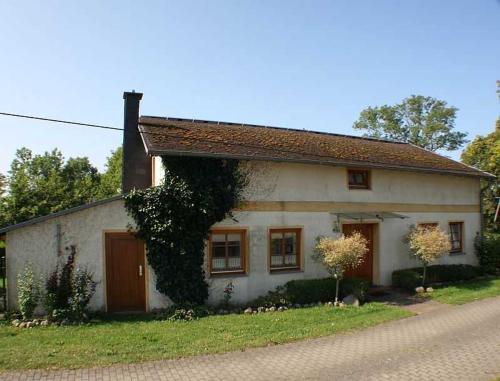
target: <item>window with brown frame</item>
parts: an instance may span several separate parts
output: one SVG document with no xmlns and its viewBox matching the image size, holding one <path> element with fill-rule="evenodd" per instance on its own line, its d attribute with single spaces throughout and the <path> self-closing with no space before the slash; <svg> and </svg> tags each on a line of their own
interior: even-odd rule
<svg viewBox="0 0 500 381">
<path fill-rule="evenodd" d="M 224 273 L 245 273 L 246 243 L 246 230 L 242 229 L 215 229 L 211 231 L 209 238 L 209 270 L 211 274 Z"/>
<path fill-rule="evenodd" d="M 301 245 L 301 228 L 275 228 L 269 230 L 270 260 L 270 270 L 283 270 L 287 269 L 292 270 L 296 270 L 300 269 Z"/>
<path fill-rule="evenodd" d="M 348 169 L 348 185 L 349 189 L 370 189 L 370 170 L 352 169 Z"/>
<path fill-rule="evenodd" d="M 440 225 L 436 222 L 428 222 L 424 223 L 418 223 L 418 227 L 425 229 L 434 228 L 438 227 Z"/>
<path fill-rule="evenodd" d="M 462 252 L 463 250 L 463 222 L 449 222 L 450 238 L 451 248 L 450 252 Z"/>
</svg>

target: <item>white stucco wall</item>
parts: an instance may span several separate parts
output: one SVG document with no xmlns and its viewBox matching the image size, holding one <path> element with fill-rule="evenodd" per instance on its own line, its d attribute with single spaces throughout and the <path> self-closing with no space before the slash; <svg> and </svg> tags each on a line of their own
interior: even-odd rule
<svg viewBox="0 0 500 381">
<path fill-rule="evenodd" d="M 64 264 L 68 253 L 65 248 L 76 244 L 76 266 L 86 266 L 94 275 L 94 280 L 98 282 L 95 294 L 91 301 L 90 308 L 97 310 L 105 310 L 105 275 L 104 236 L 105 232 L 119 232 L 128 230 L 128 223 L 133 224 L 133 220 L 127 215 L 122 200 L 118 200 L 86 209 L 11 231 L 6 234 L 6 244 L 8 291 L 8 301 L 10 307 L 17 307 L 16 277 L 22 270 L 27 262 L 31 262 L 37 275 L 45 279 L 50 272 L 54 270 L 57 263 Z M 149 267 L 147 288 L 149 308 L 158 308 L 165 306 L 166 298 L 156 291 L 154 284 L 154 275 Z M 61 246 L 63 254 L 58 259 L 57 225 L 61 225 Z"/>
<path fill-rule="evenodd" d="M 211 289 L 210 301 L 222 300 L 224 286 L 231 280 L 235 286 L 234 300 L 242 302 L 253 299 L 292 279 L 303 279 L 323 277 L 328 275 L 322 265 L 313 261 L 312 256 L 315 239 L 319 235 L 337 236 L 341 233 L 333 233 L 332 228 L 336 217 L 330 213 L 290 212 L 237 212 L 234 216 L 238 222 L 228 219 L 216 225 L 218 228 L 227 226 L 248 228 L 249 248 L 248 258 L 249 262 L 248 275 L 242 276 L 223 276 L 217 275 L 209 278 Z M 390 285 L 393 270 L 420 266 L 419 262 L 409 254 L 408 245 L 404 243 L 404 237 L 407 233 L 411 225 L 426 222 L 437 222 L 444 231 L 448 232 L 448 221 L 464 221 L 464 253 L 444 256 L 435 264 L 456 264 L 463 263 L 477 265 L 477 260 L 474 250 L 474 239 L 479 229 L 479 215 L 475 213 L 403 213 L 410 218 L 402 219 L 387 219 L 383 221 L 372 220 L 364 221 L 378 224 L 378 235 L 375 239 L 375 250 L 374 267 L 378 268 L 378 272 L 374 272 L 374 283 L 381 285 Z M 270 273 L 268 265 L 268 228 L 285 226 L 298 226 L 303 227 L 303 264 L 302 271 L 285 273 Z M 345 220 L 345 223 L 354 222 Z"/>
<path fill-rule="evenodd" d="M 478 211 L 438 212 L 428 206 L 449 205 L 463 205 L 475 207 L 479 204 L 479 180 L 474 178 L 400 171 L 372 170 L 372 190 L 347 190 L 346 168 L 328 166 L 285 163 L 251 162 L 252 181 L 246 193 L 246 199 L 252 201 L 292 201 L 303 202 L 301 211 L 235 211 L 234 216 L 237 222 L 229 218 L 216 225 L 248 228 L 248 275 L 207 277 L 210 287 L 210 302 L 221 300 L 223 287 L 231 280 L 235 285 L 234 301 L 243 302 L 253 299 L 292 279 L 323 277 L 327 275 L 322 266 L 312 260 L 311 256 L 315 238 L 319 235 L 333 235 L 332 230 L 336 210 L 307 211 L 308 202 L 372 203 L 377 209 L 387 203 L 403 205 L 422 205 L 421 210 L 390 210 L 410 217 L 406 219 L 387 219 L 383 221 L 364 221 L 378 223 L 375 245 L 376 257 L 374 280 L 377 284 L 390 285 L 392 270 L 417 266 L 417 261 L 410 257 L 403 238 L 410 226 L 422 222 L 438 222 L 443 230 L 448 231 L 448 221 L 464 221 L 464 254 L 444 257 L 438 263 L 477 263 L 473 247 L 473 240 L 479 230 L 480 220 Z M 87 265 L 99 283 L 91 307 L 105 310 L 104 231 L 126 231 L 128 224 L 133 222 L 125 211 L 122 200 L 118 200 L 7 232 L 7 259 L 9 294 L 9 303 L 15 307 L 15 277 L 29 259 L 33 264 L 38 273 L 45 276 L 54 268 L 57 260 L 56 225 L 61 224 L 62 238 L 61 247 L 77 245 L 77 265 Z M 287 227 L 303 227 L 303 266 L 301 272 L 279 273 L 270 273 L 268 267 L 268 228 Z M 147 299 L 149 309 L 164 307 L 168 300 L 155 290 L 153 273 L 150 268 L 148 274 Z M 156 174 L 162 173 L 158 158 L 155 159 Z M 356 208 L 356 204 L 350 204 L 350 208 Z"/>
</svg>

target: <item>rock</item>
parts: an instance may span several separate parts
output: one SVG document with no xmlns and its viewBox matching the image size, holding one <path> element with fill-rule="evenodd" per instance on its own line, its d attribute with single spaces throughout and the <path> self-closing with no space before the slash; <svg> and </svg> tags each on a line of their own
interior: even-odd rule
<svg viewBox="0 0 500 381">
<path fill-rule="evenodd" d="M 355 307 L 359 307 L 360 303 L 358 298 L 355 295 L 351 294 L 349 295 L 348 295 L 341 301 L 346 305 L 350 305 Z"/>
<path fill-rule="evenodd" d="M 424 287 L 420 286 L 421 287 L 416 287 L 415 290 L 415 292 L 421 294 L 419 293 L 424 293 L 425 291 Z"/>
<path fill-rule="evenodd" d="M 427 293 L 431 293 L 435 290 L 431 287 L 428 287 L 426 290 Z"/>
<path fill-rule="evenodd" d="M 257 308 L 258 313 L 264 313 L 265 311 L 265 307 L 261 307 L 263 306 Z"/>
<path fill-rule="evenodd" d="M 26 323 L 26 328 L 32 328 L 34 325 L 35 324 L 31 321 Z"/>
<path fill-rule="evenodd" d="M 289 310 L 288 309 L 288 307 L 284 306 L 283 307 L 283 311 Z"/>
<path fill-rule="evenodd" d="M 70 321 L 68 319 L 64 319 L 60 322 L 60 326 L 64 326 L 69 325 Z"/>
<path fill-rule="evenodd" d="M 253 311 L 251 307 L 248 307 L 248 308 L 244 310 L 244 314 L 252 314 Z"/>
<path fill-rule="evenodd" d="M 269 311 L 272 312 L 276 311 L 276 307 L 273 306 L 269 308 Z"/>
<path fill-rule="evenodd" d="M 26 322 L 22 322 L 17 326 L 20 328 L 26 328 L 27 323 Z"/>
<path fill-rule="evenodd" d="M 323 303 L 319 302 L 318 301 L 317 306 L 321 306 L 322 304 Z"/>
<path fill-rule="evenodd" d="M 270 308 L 265 308 L 265 312 L 270 312 Z"/>
<path fill-rule="evenodd" d="M 280 308 L 279 306 L 277 310 L 280 312 L 283 312 L 284 310 L 284 309 L 281 305 Z"/>
<path fill-rule="evenodd" d="M 44 326 L 44 327 L 49 325 L 49 321 L 47 320 L 43 320 L 40 322 L 40 326 Z"/>
<path fill-rule="evenodd" d="M 19 319 L 14 319 L 11 323 L 13 326 L 18 327 L 21 322 Z"/>
<path fill-rule="evenodd" d="M 301 305 L 297 303 L 298 304 L 296 304 L 292 307 L 297 308 L 301 308 Z"/>
<path fill-rule="evenodd" d="M 333 307 L 334 305 L 334 303 L 330 301 L 330 302 L 327 303 L 328 307 Z"/>
</svg>

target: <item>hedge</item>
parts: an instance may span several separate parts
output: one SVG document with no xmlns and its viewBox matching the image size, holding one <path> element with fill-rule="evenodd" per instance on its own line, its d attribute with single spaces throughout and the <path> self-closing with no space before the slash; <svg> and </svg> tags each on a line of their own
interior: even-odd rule
<svg viewBox="0 0 500 381">
<path fill-rule="evenodd" d="M 335 298 L 336 281 L 333 277 L 302 280 L 293 280 L 286 283 L 285 288 L 286 297 L 290 302 L 302 304 L 333 301 Z M 354 294 L 361 302 L 364 302 L 368 290 L 370 286 L 370 282 L 359 278 L 348 278 L 341 280 L 339 291 L 340 299 L 350 294 Z"/>
<path fill-rule="evenodd" d="M 492 273 L 494 274 L 500 271 L 500 234 L 490 233 L 484 235 L 483 239 L 476 242 L 476 249 L 480 264 L 487 273 Z"/>
<path fill-rule="evenodd" d="M 484 274 L 483 268 L 475 266 L 462 264 L 457 265 L 432 265 L 427 267 L 426 280 L 426 284 L 445 282 L 451 282 L 472 279 Z M 422 285 L 422 267 L 413 268 L 394 271 L 392 275 L 392 282 L 393 286 L 407 289 L 413 291 L 417 287 Z"/>
</svg>

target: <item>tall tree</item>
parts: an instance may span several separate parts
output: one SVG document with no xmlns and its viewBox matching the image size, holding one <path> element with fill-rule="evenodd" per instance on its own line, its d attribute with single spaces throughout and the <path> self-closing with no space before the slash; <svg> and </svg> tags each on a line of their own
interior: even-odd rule
<svg viewBox="0 0 500 381">
<path fill-rule="evenodd" d="M 2 225 L 17 223 L 32 218 L 48 214 L 95 200 L 100 178 L 97 169 L 90 164 L 87 158 L 75 158 L 65 161 L 60 151 L 56 149 L 50 152 L 46 152 L 42 155 L 33 155 L 32 151 L 26 148 L 22 148 L 17 151 L 9 172 L 8 185 L 8 193 L 3 199 L 0 221 Z"/>
<path fill-rule="evenodd" d="M 101 175 L 100 186 L 98 192 L 98 198 L 102 199 L 114 196 L 121 193 L 122 179 L 122 162 L 123 152 L 122 147 L 118 147 L 115 151 L 111 151 L 111 156 L 107 157 L 106 167 L 106 171 Z"/>
<path fill-rule="evenodd" d="M 378 107 L 369 107 L 361 112 L 359 118 L 353 125 L 355 129 L 367 131 L 363 136 L 407 142 L 432 151 L 441 150 L 456 150 L 466 143 L 466 132 L 454 131 L 454 127 L 457 108 L 449 106 L 444 101 L 429 97 L 413 95 L 398 104 L 392 106 L 386 105 Z"/>
<path fill-rule="evenodd" d="M 493 221 L 496 205 L 495 197 L 500 196 L 500 119 L 499 117 L 496 122 L 496 126 L 495 131 L 485 136 L 478 136 L 466 147 L 462 153 L 461 158 L 464 163 L 475 167 L 490 173 L 497 177 L 495 181 L 491 181 L 483 195 L 484 214 L 489 227 L 493 229 Z"/>
<path fill-rule="evenodd" d="M 3 196 L 6 190 L 7 184 L 7 180 L 6 176 L 1 173 L 0 174 L 0 198 Z"/>
</svg>

